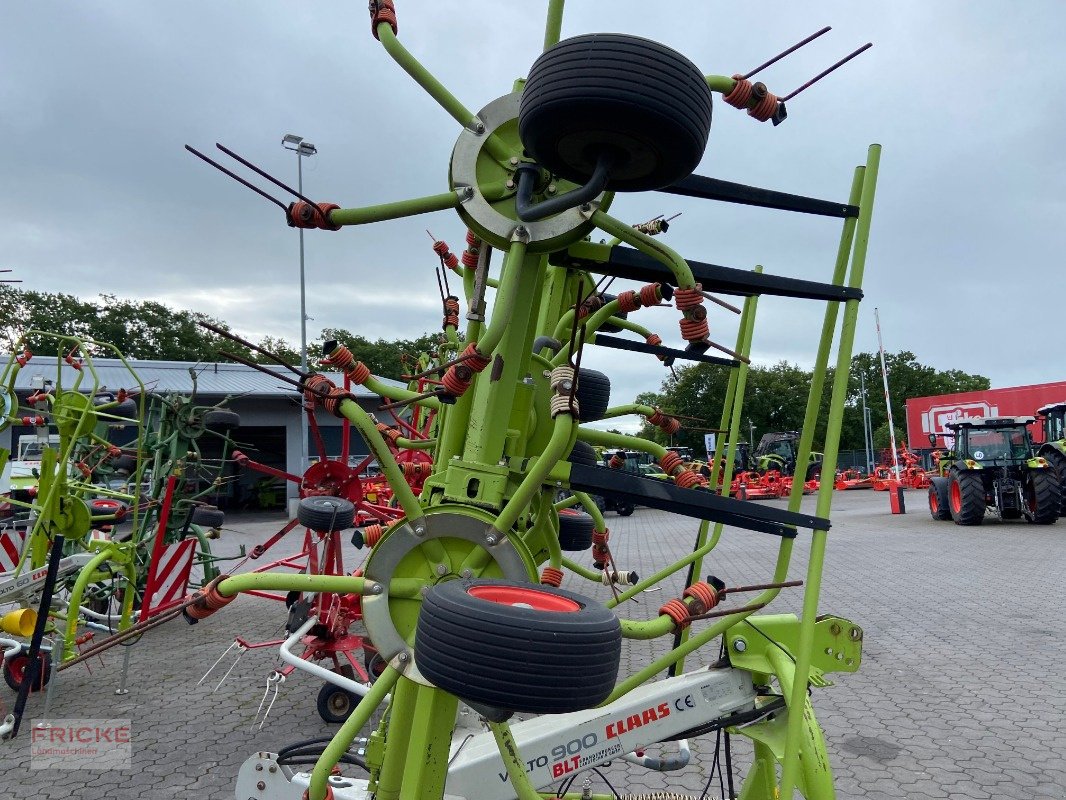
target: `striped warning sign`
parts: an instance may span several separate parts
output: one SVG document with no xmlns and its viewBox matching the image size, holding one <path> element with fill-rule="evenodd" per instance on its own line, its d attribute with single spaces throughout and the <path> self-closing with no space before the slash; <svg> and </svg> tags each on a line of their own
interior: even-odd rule
<svg viewBox="0 0 1066 800">
<path fill-rule="evenodd" d="M 195 553 L 196 538 L 188 538 L 181 541 L 164 547 L 151 567 L 146 587 L 146 594 L 144 605 L 150 615 L 184 597 Z"/>
<path fill-rule="evenodd" d="M 0 572 L 10 572 L 16 568 L 26 539 L 26 529 L 7 528 L 0 530 Z"/>
</svg>

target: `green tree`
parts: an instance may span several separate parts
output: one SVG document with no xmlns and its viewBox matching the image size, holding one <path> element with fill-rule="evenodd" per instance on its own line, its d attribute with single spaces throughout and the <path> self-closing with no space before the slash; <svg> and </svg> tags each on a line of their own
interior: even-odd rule
<svg viewBox="0 0 1066 800">
<path fill-rule="evenodd" d="M 891 441 L 889 433 L 889 426 L 887 421 L 873 431 L 873 445 L 876 450 L 890 450 L 891 446 Z M 893 426 L 895 435 L 895 439 L 897 447 L 905 445 L 906 441 L 904 432 L 898 426 Z"/>
</svg>

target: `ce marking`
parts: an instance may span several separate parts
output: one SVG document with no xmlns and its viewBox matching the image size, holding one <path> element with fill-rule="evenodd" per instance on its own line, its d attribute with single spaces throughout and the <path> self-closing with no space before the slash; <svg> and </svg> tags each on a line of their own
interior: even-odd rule
<svg viewBox="0 0 1066 800">
<path fill-rule="evenodd" d="M 688 694 L 683 697 L 676 698 L 673 702 L 674 709 L 679 712 L 682 712 L 686 709 L 690 709 L 695 708 L 694 700 L 691 694 Z"/>
</svg>

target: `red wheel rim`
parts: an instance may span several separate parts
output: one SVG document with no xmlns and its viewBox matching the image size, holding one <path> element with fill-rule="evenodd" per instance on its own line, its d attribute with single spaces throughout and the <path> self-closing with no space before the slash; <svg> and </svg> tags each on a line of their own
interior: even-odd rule
<svg viewBox="0 0 1066 800">
<path fill-rule="evenodd" d="M 8 669 L 15 683 L 21 685 L 24 678 L 29 661 L 28 655 L 23 654 L 12 657 L 8 662 Z"/>
<path fill-rule="evenodd" d="M 951 485 L 950 496 L 950 502 L 952 511 L 957 514 L 961 511 L 961 490 L 958 480 L 954 480 Z"/>
<path fill-rule="evenodd" d="M 935 490 L 931 490 L 929 494 L 928 499 L 930 509 L 933 513 L 937 513 L 939 510 L 938 500 L 935 493 Z"/>
<path fill-rule="evenodd" d="M 539 611 L 566 613 L 572 613 L 580 610 L 580 604 L 568 598 L 535 589 L 519 587 L 486 585 L 470 587 L 466 590 L 469 595 L 479 599 L 498 604 L 528 608 Z"/>
<path fill-rule="evenodd" d="M 105 499 L 98 499 L 93 501 L 92 506 L 96 509 L 105 510 L 113 512 L 121 507 L 121 505 L 118 501 Z"/>
</svg>

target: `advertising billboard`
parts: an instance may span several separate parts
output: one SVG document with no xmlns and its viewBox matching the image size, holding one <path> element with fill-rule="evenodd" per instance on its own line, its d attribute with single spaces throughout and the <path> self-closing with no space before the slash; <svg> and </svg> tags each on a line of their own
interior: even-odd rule
<svg viewBox="0 0 1066 800">
<path fill-rule="evenodd" d="M 907 399 L 906 407 L 908 444 L 911 449 L 926 449 L 930 447 L 928 433 L 935 433 L 940 437 L 947 431 L 946 424 L 969 417 L 1036 415 L 1037 409 L 1047 404 L 1066 401 L 1066 381 L 1058 382 Z M 1037 424 L 1030 426 L 1030 432 L 1035 441 L 1042 441 L 1041 427 Z M 944 443 L 941 438 L 937 443 L 941 447 Z"/>
</svg>

